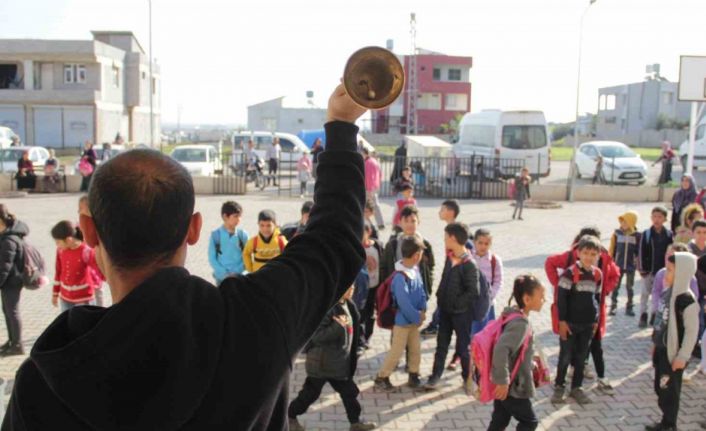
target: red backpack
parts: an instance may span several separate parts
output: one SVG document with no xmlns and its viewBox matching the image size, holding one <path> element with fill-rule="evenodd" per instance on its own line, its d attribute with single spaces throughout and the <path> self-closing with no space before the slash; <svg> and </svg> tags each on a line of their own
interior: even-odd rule
<svg viewBox="0 0 706 431">
<path fill-rule="evenodd" d="M 394 325 L 397 309 L 392 293 L 392 282 L 395 275 L 402 274 L 407 280 L 407 277 L 405 273 L 401 271 L 394 271 L 378 288 L 376 294 L 377 316 L 377 324 L 380 328 L 387 329 L 392 329 Z"/>
</svg>

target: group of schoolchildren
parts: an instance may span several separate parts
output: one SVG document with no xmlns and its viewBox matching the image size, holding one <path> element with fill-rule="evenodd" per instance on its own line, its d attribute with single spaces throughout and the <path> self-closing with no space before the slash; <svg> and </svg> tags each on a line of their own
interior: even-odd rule
<svg viewBox="0 0 706 431">
<path fill-rule="evenodd" d="M 436 292 L 431 289 L 435 264 L 431 244 L 419 233 L 420 218 L 405 184 L 400 184 L 398 200 L 408 201 L 397 207 L 393 233 L 384 246 L 374 220 L 374 202 L 366 201 L 363 245 L 367 258 L 359 278 L 327 315 L 305 349 L 307 378 L 298 396 L 288 405 L 289 425 L 293 431 L 305 429 L 296 419 L 316 401 L 327 382 L 341 395 L 352 430 L 372 430 L 376 425 L 362 420 L 358 388 L 353 379 L 359 356 L 368 348 L 375 326 L 391 329 L 390 348 L 374 380 L 374 389 L 389 392 L 401 390 L 390 380 L 403 356 L 408 386 L 415 390 L 436 390 L 445 369 L 454 370 L 460 360 L 463 389 L 469 394 L 477 395 L 484 380 L 478 374 L 487 372 L 495 405 L 488 430 L 505 430 L 513 417 L 518 421 L 517 429 L 534 430 L 539 423 L 531 404 L 537 382 L 538 354 L 528 315 L 542 310 L 545 287 L 533 275 L 521 275 L 514 280 L 510 303 L 496 318 L 495 301 L 503 285 L 503 260 L 492 251 L 492 232 L 481 228 L 471 236 L 466 225 L 456 222 L 461 208 L 456 200 L 443 201 L 438 217 L 447 223 L 444 230 L 445 262 Z M 683 371 L 692 354 L 703 358 L 698 369 L 706 374 L 706 336 L 704 332 L 704 303 L 706 299 L 706 257 L 706 225 L 702 211 L 683 209 L 681 234 L 688 238 L 688 244 L 674 242 L 674 234 L 666 225 L 668 213 L 664 207 L 655 207 L 651 214 L 652 225 L 641 233 L 637 227 L 637 214 L 629 211 L 619 217 L 619 228 L 612 234 L 609 249 L 602 247 L 596 227 L 582 228 L 567 251 L 546 258 L 545 271 L 555 293 L 551 312 L 554 332 L 559 335 L 560 352 L 551 402 L 557 404 L 565 402 L 567 395 L 580 404 L 592 402 L 583 387 L 584 379 L 596 378 L 587 366 L 589 356 L 593 357 L 598 390 L 610 396 L 615 392 L 606 377 L 602 341 L 606 327 L 606 316 L 618 313 L 618 292 L 624 280 L 627 293 L 626 315 L 634 317 L 633 298 L 636 271 L 642 278 L 639 327 L 653 326 L 654 388 L 664 417 L 646 430 L 676 430 Z M 230 276 L 257 271 L 282 253 L 289 240 L 304 232 L 313 201 L 303 203 L 300 221 L 279 227 L 274 211 L 264 210 L 258 214 L 258 233 L 251 238 L 240 226 L 243 208 L 231 200 L 221 206 L 222 225 L 209 236 L 208 256 L 217 284 Z M 57 249 L 53 304 L 64 310 L 77 305 L 103 305 L 102 286 L 105 278 L 96 264 L 95 253 L 84 243 L 76 222 L 62 221 L 51 230 Z M 423 384 L 420 374 L 421 337 L 436 336 L 437 342 L 432 373 Z M 492 345 L 492 363 L 473 367 L 471 340 L 486 338 L 498 330 Z M 452 361 L 445 365 L 453 333 L 457 337 Z M 437 298 L 437 309 L 432 313 L 426 307 L 433 292 Z M 86 197 L 79 201 L 79 214 L 89 215 Z M 425 329 L 420 329 L 428 317 L 432 319 Z M 571 380 L 567 394 L 566 381 L 572 371 Z M 384 295 L 390 296 L 383 310 Z M 388 315 L 389 325 L 380 323 Z M 701 338 L 701 352 L 695 347 Z"/>
</svg>

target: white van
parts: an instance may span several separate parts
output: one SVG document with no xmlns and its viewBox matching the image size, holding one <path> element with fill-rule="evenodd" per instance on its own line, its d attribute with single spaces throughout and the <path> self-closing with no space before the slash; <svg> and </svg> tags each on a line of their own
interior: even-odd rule
<svg viewBox="0 0 706 431">
<path fill-rule="evenodd" d="M 12 139 L 15 135 L 15 133 L 10 128 L 2 126 L 0 126 L 0 148 L 7 148 L 11 147 Z"/>
<path fill-rule="evenodd" d="M 282 169 L 295 169 L 297 163 L 303 152 L 309 153 L 310 151 L 306 144 L 299 138 L 295 135 L 286 133 L 259 131 L 242 131 L 233 133 L 231 141 L 234 159 L 238 159 L 243 152 L 247 147 L 248 140 L 252 139 L 254 143 L 254 152 L 267 163 L 265 156 L 268 148 L 272 147 L 273 138 L 278 136 L 280 143 L 281 150 L 280 161 L 280 165 Z"/>
<path fill-rule="evenodd" d="M 548 128 L 544 114 L 540 111 L 513 111 L 485 110 L 478 113 L 468 113 L 464 115 L 459 126 L 460 133 L 458 141 L 454 146 L 454 154 L 458 157 L 482 156 L 498 162 L 501 175 L 515 175 L 518 166 L 522 164 L 528 168 L 531 175 L 545 177 L 550 174 L 550 144 Z"/>
<path fill-rule="evenodd" d="M 695 139 L 695 145 L 693 167 L 706 167 L 706 116 L 697 125 Z M 682 167 L 686 169 L 689 144 L 689 140 L 687 139 L 679 146 L 679 155 Z"/>
</svg>

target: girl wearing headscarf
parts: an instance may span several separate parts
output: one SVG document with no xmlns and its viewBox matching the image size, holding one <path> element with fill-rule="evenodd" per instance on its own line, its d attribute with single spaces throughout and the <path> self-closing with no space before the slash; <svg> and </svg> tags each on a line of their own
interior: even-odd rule
<svg viewBox="0 0 706 431">
<path fill-rule="evenodd" d="M 674 194 L 672 201 L 673 209 L 671 223 L 672 232 L 676 232 L 678 226 L 681 219 L 680 217 L 683 210 L 690 204 L 694 202 L 697 196 L 697 190 L 695 182 L 692 176 L 688 174 L 682 176 L 680 189 Z"/>
<path fill-rule="evenodd" d="M 664 184 L 668 183 L 672 181 L 671 175 L 672 165 L 672 161 L 675 156 L 675 154 L 671 147 L 671 143 L 668 141 L 664 141 L 662 144 L 662 152 L 659 158 L 651 165 L 654 166 L 661 161 L 662 165 L 662 169 L 658 184 Z"/>
</svg>

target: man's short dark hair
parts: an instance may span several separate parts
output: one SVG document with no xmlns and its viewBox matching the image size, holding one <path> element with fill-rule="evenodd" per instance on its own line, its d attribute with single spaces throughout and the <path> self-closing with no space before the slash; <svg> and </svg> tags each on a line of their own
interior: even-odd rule
<svg viewBox="0 0 706 431">
<path fill-rule="evenodd" d="M 465 245 L 469 238 L 468 228 L 465 224 L 461 223 L 450 223 L 444 229 L 445 233 L 456 240 L 459 245 Z"/>
<path fill-rule="evenodd" d="M 412 257 L 420 251 L 425 249 L 424 243 L 422 241 L 417 235 L 412 235 L 403 237 L 400 244 L 401 252 L 403 258 L 408 259 Z"/>
<path fill-rule="evenodd" d="M 400 219 L 403 219 L 408 217 L 415 216 L 419 219 L 419 212 L 417 208 L 415 206 L 411 205 L 406 205 L 400 212 Z"/>
<path fill-rule="evenodd" d="M 270 221 L 276 224 L 276 215 L 274 211 L 270 210 L 262 210 L 258 215 L 258 222 L 266 221 Z"/>
<path fill-rule="evenodd" d="M 581 238 L 585 236 L 593 236 L 600 239 L 601 233 L 597 226 L 584 226 L 580 231 L 574 240 L 574 244 L 578 244 Z"/>
<path fill-rule="evenodd" d="M 656 206 L 652 209 L 651 214 L 653 214 L 656 212 L 662 214 L 666 219 L 668 216 L 668 210 L 663 206 Z"/>
<path fill-rule="evenodd" d="M 181 164 L 157 151 L 144 149 L 137 149 L 122 153 L 101 165 L 94 173 L 89 192 L 89 206 L 100 241 L 116 268 L 131 269 L 169 261 L 183 244 L 191 222 L 195 203 L 194 190 L 191 176 Z"/>
<path fill-rule="evenodd" d="M 304 202 L 301 208 L 301 214 L 309 214 L 311 211 L 314 205 L 314 202 L 312 201 L 307 201 L 305 202 Z"/>
<path fill-rule="evenodd" d="M 458 201 L 454 199 L 449 199 L 451 200 L 445 200 L 442 204 L 442 206 L 446 207 L 446 208 L 454 213 L 454 218 L 458 217 L 460 213 L 460 206 Z"/>
<path fill-rule="evenodd" d="M 694 231 L 698 228 L 706 228 L 706 220 L 701 219 L 693 222 L 692 227 L 692 232 L 696 232 Z"/>
<path fill-rule="evenodd" d="M 586 249 L 594 250 L 600 252 L 602 247 L 600 242 L 598 238 L 594 236 L 589 235 L 585 235 L 580 239 L 577 247 L 579 251 Z"/>
<path fill-rule="evenodd" d="M 242 214 L 242 206 L 236 202 L 234 201 L 228 201 L 224 202 L 221 208 L 221 215 L 230 216 L 234 214 Z"/>
</svg>

